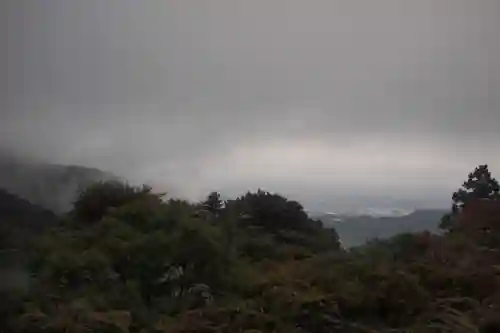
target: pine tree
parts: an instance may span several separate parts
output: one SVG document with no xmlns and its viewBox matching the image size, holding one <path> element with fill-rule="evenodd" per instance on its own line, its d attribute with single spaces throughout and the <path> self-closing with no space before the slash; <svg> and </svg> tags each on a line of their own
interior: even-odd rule
<svg viewBox="0 0 500 333">
<path fill-rule="evenodd" d="M 479 165 L 473 172 L 469 173 L 467 181 L 465 181 L 460 189 L 453 193 L 452 200 L 452 208 L 450 213 L 445 214 L 441 220 L 440 229 L 451 229 L 453 225 L 453 220 L 466 204 L 471 201 L 478 200 L 495 200 L 500 199 L 500 186 L 497 180 L 493 177 L 488 169 L 488 165 L 484 164 L 485 165 Z"/>
</svg>

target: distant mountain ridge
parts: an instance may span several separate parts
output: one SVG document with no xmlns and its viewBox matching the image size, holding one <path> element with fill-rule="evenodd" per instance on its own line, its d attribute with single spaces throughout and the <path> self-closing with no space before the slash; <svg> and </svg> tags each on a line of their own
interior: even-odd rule
<svg viewBox="0 0 500 333">
<path fill-rule="evenodd" d="M 336 217 L 340 219 L 350 218 L 354 217 L 367 216 L 376 218 L 391 217 L 399 217 L 409 215 L 416 211 L 415 209 L 394 208 L 376 207 L 370 207 L 366 208 L 339 212 L 308 212 L 312 216 L 319 217 L 325 216 Z"/>
<path fill-rule="evenodd" d="M 57 213 L 62 213 L 69 210 L 79 189 L 97 181 L 120 179 L 111 173 L 94 168 L 79 166 L 37 163 L 27 163 L 0 155 L 0 187 L 33 203 Z"/>
<path fill-rule="evenodd" d="M 403 215 L 393 215 L 385 216 L 364 214 L 350 215 L 331 213 L 315 214 L 314 218 L 321 220 L 325 227 L 332 227 L 336 229 L 344 246 L 350 247 L 360 245 L 373 238 L 388 238 L 400 233 L 411 232 L 417 232 L 426 230 L 432 232 L 437 232 L 439 223 L 441 218 L 447 211 L 443 209 L 418 209 Z"/>
<path fill-rule="evenodd" d="M 43 223 L 48 220 L 54 220 L 55 216 L 52 212 L 39 206 L 35 205 L 20 197 L 9 192 L 4 189 L 0 188 L 0 221 L 13 220 L 19 223 Z"/>
</svg>

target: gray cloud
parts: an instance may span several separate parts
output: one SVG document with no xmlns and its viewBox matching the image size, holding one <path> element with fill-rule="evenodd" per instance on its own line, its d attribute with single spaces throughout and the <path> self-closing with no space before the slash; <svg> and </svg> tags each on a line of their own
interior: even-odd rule
<svg viewBox="0 0 500 333">
<path fill-rule="evenodd" d="M 1 133 L 2 145 L 37 157 L 65 163 L 79 163 L 109 169 L 133 179 L 170 187 L 192 198 L 214 188 L 231 192 L 262 186 L 304 197 L 304 201 L 349 201 L 341 196 L 380 196 L 384 202 L 399 199 L 426 205 L 446 203 L 450 192 L 476 164 L 488 162 L 494 171 L 500 171 L 500 160 L 495 143 L 499 140 L 500 108 L 500 2 L 493 0 L 442 0 L 321 1 L 277 0 L 234 1 L 226 0 L 197 1 L 71 0 L 7 0 L 7 60 L 7 84 L 3 98 Z"/>
</svg>

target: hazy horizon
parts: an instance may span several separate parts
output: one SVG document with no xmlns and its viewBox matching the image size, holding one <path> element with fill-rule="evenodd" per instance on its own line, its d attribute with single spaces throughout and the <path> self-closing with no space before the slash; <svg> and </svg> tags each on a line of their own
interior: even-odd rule
<svg viewBox="0 0 500 333">
<path fill-rule="evenodd" d="M 6 33 L 1 35 L 5 52 L 0 52 L 0 62 L 5 65 L 6 79 L 1 90 L 0 148 L 36 160 L 95 167 L 194 200 L 214 189 L 229 196 L 258 188 L 279 192 L 297 199 L 311 210 L 349 209 L 353 206 L 442 208 L 449 205 L 451 195 L 476 165 L 487 163 L 495 176 L 500 173 L 499 137 L 500 113 L 500 2 L 485 0 L 417 0 L 343 1 L 327 0 L 182 1 L 86 0 L 8 0 L 0 4 L 0 12 L 6 23 Z"/>
</svg>

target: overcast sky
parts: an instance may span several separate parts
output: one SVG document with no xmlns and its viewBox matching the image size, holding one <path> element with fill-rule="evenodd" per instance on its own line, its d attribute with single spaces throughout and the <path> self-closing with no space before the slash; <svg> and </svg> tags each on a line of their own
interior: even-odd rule
<svg viewBox="0 0 500 333">
<path fill-rule="evenodd" d="M 0 136 L 2 147 L 54 162 L 95 166 L 127 177 L 133 181 L 146 182 L 194 198 L 212 189 L 232 193 L 261 187 L 290 195 L 313 207 L 338 207 L 365 200 L 367 204 L 398 204 L 439 206 L 448 202 L 452 192 L 478 163 L 488 163 L 494 174 L 500 175 L 500 1 L 496 0 L 182 0 L 4 0 L 0 6 L 7 33 L 2 33 L 0 59 L 5 66 L 7 81 L 2 86 Z"/>
</svg>

